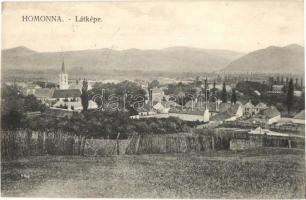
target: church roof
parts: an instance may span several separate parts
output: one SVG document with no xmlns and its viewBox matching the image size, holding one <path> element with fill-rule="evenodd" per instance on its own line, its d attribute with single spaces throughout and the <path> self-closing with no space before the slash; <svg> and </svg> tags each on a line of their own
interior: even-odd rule
<svg viewBox="0 0 306 200">
<path fill-rule="evenodd" d="M 81 91 L 78 89 L 61 89 L 59 90 L 55 90 L 53 94 L 53 98 L 71 98 L 80 97 L 81 95 Z"/>
<path fill-rule="evenodd" d="M 55 89 L 43 88 L 38 88 L 40 89 L 36 89 L 34 95 L 36 98 L 51 98 L 53 96 L 54 90 Z"/>
</svg>

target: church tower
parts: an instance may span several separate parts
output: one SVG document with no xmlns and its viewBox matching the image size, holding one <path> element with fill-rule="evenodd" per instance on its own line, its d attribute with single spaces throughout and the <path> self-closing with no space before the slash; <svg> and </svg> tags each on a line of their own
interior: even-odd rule
<svg viewBox="0 0 306 200">
<path fill-rule="evenodd" d="M 65 65 L 63 60 L 61 71 L 61 73 L 59 75 L 59 88 L 62 89 L 67 89 L 69 88 L 68 79 L 68 75 L 65 70 Z"/>
</svg>

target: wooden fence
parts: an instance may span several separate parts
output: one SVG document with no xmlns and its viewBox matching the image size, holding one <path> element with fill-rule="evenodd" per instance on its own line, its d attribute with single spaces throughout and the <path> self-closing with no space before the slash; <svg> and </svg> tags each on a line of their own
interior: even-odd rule
<svg viewBox="0 0 306 200">
<path fill-rule="evenodd" d="M 179 133 L 175 134 L 155 134 L 139 135 L 135 135 L 131 140 L 126 150 L 126 154 L 149 154 L 172 153 L 182 153 L 193 152 L 208 151 L 220 148 L 222 148 L 222 142 L 216 138 L 212 136 L 208 135 L 200 135 L 192 133 Z"/>
<path fill-rule="evenodd" d="M 79 155 L 83 154 L 85 143 L 85 137 L 77 136 L 72 134 L 61 132 L 42 132 L 27 130 L 5 131 L 1 130 L 1 159 L 15 159 L 21 157 L 27 156 L 44 155 Z"/>
<path fill-rule="evenodd" d="M 128 154 L 177 153 L 198 152 L 202 151 L 221 150 L 239 149 L 265 147 L 277 147 L 300 148 L 305 148 L 304 138 L 294 137 L 282 137 L 261 135 L 251 136 L 245 132 L 222 129 L 208 129 L 201 133 L 188 133 L 166 134 L 138 134 L 127 140 L 118 140 L 95 139 L 87 139 L 83 136 L 78 136 L 63 132 L 40 132 L 27 130 L 5 131 L 1 131 L 1 159 L 8 160 L 27 156 L 46 155 L 74 155 L 97 156 Z"/>
<path fill-rule="evenodd" d="M 258 127 L 260 127 L 274 131 L 278 132 L 291 133 L 302 133 L 302 135 L 305 131 L 305 127 L 306 126 L 297 124 L 291 125 L 283 125 L 273 124 L 257 123 L 238 121 L 226 121 L 220 126 L 222 127 L 235 128 L 250 129 L 254 129 Z"/>
<path fill-rule="evenodd" d="M 10 160 L 28 156 L 51 155 L 73 155 L 96 156 L 103 156 L 124 154 L 126 153 L 126 149 L 130 142 L 130 140 L 119 140 L 117 136 L 117 140 L 109 139 L 100 139 L 86 138 L 83 136 L 77 136 L 73 134 L 68 133 L 59 131 L 57 132 L 43 132 L 28 130 L 17 130 L 15 131 L 1 131 L 1 158 L 5 160 Z"/>
</svg>

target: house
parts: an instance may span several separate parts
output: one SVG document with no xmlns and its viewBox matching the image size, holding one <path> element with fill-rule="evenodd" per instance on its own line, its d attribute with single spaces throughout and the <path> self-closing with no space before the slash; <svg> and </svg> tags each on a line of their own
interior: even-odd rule
<svg viewBox="0 0 306 200">
<path fill-rule="evenodd" d="M 224 121 L 234 121 L 243 116 L 243 109 L 241 105 L 239 104 L 236 104 L 232 105 L 226 112 L 230 114 L 228 115 L 232 116 Z"/>
<path fill-rule="evenodd" d="M 262 119 L 264 119 L 264 122 L 268 124 L 272 124 L 277 122 L 281 120 L 281 113 L 273 106 L 270 107 L 258 113 L 258 116 Z"/>
<path fill-rule="evenodd" d="M 63 109 L 71 111 L 82 111 L 83 109 L 83 107 L 81 101 L 66 101 L 68 102 L 62 101 L 58 101 L 53 105 L 51 109 L 57 108 L 58 109 Z M 95 101 L 89 100 L 88 109 L 88 110 L 93 109 L 97 109 L 98 107 L 98 106 Z"/>
<path fill-rule="evenodd" d="M 156 103 L 153 107 L 153 110 L 157 112 L 158 113 L 169 113 L 170 107 L 166 108 L 161 102 Z"/>
<path fill-rule="evenodd" d="M 268 106 L 264 103 L 261 102 L 259 103 L 255 106 L 255 109 L 256 113 L 257 113 L 268 108 Z"/>
<path fill-rule="evenodd" d="M 145 105 L 137 108 L 136 107 L 136 112 L 139 113 L 133 116 L 139 115 L 137 116 L 146 116 L 156 114 L 156 112 L 151 109 L 149 104 L 143 104 Z"/>
<path fill-rule="evenodd" d="M 304 136 L 299 135 L 295 135 L 291 133 L 284 133 L 272 131 L 268 129 L 264 129 L 259 126 L 255 129 L 250 131 L 249 133 L 248 131 L 248 134 L 261 135 L 266 135 L 273 136 L 284 137 L 288 138 L 289 137 L 293 137 L 291 136 L 296 137 L 303 138 L 304 141 Z M 291 146 L 288 143 L 289 147 Z"/>
<path fill-rule="evenodd" d="M 305 110 L 303 110 L 298 113 L 293 117 L 292 122 L 298 124 L 305 124 Z"/>
<path fill-rule="evenodd" d="M 36 90 L 41 88 L 41 87 L 35 84 L 30 84 L 26 85 L 26 86 L 22 88 L 22 93 L 25 95 L 34 95 L 34 94 Z"/>
<path fill-rule="evenodd" d="M 53 94 L 54 93 L 54 89 L 46 88 L 39 88 L 41 89 L 36 89 L 34 95 L 35 97 L 43 103 L 48 105 L 49 104 L 51 103 Z"/>
<path fill-rule="evenodd" d="M 292 118 L 297 119 L 305 120 L 305 110 L 303 110 L 298 113 Z"/>
<path fill-rule="evenodd" d="M 214 102 L 214 104 L 218 105 L 216 112 L 224 112 L 228 110 L 233 104 L 229 103 L 218 102 Z"/>
<path fill-rule="evenodd" d="M 220 112 L 213 116 L 212 119 L 214 121 L 234 121 L 243 116 L 243 110 L 242 105 L 238 104 L 234 104 L 225 111 L 221 112 Z"/>
<path fill-rule="evenodd" d="M 151 88 L 152 96 L 152 101 L 154 101 L 161 102 L 163 99 L 165 95 L 163 90 L 159 88 L 153 88 L 152 90 Z"/>
<path fill-rule="evenodd" d="M 279 94 L 283 93 L 283 91 L 284 85 L 273 85 L 272 87 L 272 91 L 271 89 L 270 93 L 275 94 Z"/>
<path fill-rule="evenodd" d="M 255 115 L 257 113 L 256 110 L 255 106 L 250 102 L 252 101 L 247 102 L 247 103 L 243 105 L 243 114 L 246 115 Z"/>
<path fill-rule="evenodd" d="M 294 90 L 294 96 L 301 97 L 303 94 L 303 92 L 298 90 Z"/>
</svg>

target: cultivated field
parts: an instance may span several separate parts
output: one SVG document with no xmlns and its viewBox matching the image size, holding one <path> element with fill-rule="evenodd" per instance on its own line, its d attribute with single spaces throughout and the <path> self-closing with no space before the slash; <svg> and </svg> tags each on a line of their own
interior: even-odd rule
<svg viewBox="0 0 306 200">
<path fill-rule="evenodd" d="M 172 198 L 301 198 L 305 197 L 305 181 L 304 152 L 300 150 L 267 148 L 260 150 L 252 150 L 241 152 L 219 152 L 195 154 L 139 155 L 126 155 L 107 157 L 54 156 L 32 157 L 12 162 L 2 162 L 1 171 L 1 186 L 2 196 L 50 197 L 105 197 Z"/>
</svg>

